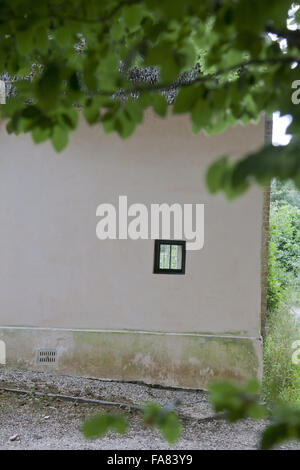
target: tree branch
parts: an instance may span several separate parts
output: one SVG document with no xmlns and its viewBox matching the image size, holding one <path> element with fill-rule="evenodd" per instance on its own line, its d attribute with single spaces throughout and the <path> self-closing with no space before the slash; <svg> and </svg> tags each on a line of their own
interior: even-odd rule
<svg viewBox="0 0 300 470">
<path fill-rule="evenodd" d="M 94 95 L 112 98 L 119 94 L 123 96 L 129 96 L 133 94 L 139 94 L 158 91 L 168 91 L 169 89 L 190 87 L 198 83 L 204 83 L 217 80 L 217 79 L 226 74 L 234 72 L 238 70 L 253 66 L 266 66 L 292 64 L 300 61 L 300 57 L 290 56 L 286 56 L 275 59 L 255 59 L 243 62 L 227 68 L 222 69 L 214 73 L 205 75 L 198 76 L 195 78 L 185 82 L 180 82 L 180 78 L 170 83 L 153 83 L 144 85 L 144 84 L 121 89 L 104 91 L 100 91 L 92 94 Z M 5 81 L 5 83 L 15 83 L 22 80 L 27 80 L 24 78 Z"/>
<path fill-rule="evenodd" d="M 177 80 L 170 83 L 152 83 L 148 85 L 141 85 L 120 90 L 101 92 L 97 93 L 97 95 L 111 97 L 115 95 L 119 91 L 126 96 L 136 93 L 142 93 L 154 91 L 164 91 L 173 88 L 189 87 L 197 83 L 203 83 L 215 80 L 225 74 L 233 72 L 246 67 L 269 65 L 269 66 L 276 65 L 293 64 L 291 63 L 299 62 L 300 58 L 292 56 L 287 56 L 274 59 L 253 59 L 218 71 L 212 74 L 202 75 L 195 78 L 189 81 L 181 83 Z"/>
</svg>

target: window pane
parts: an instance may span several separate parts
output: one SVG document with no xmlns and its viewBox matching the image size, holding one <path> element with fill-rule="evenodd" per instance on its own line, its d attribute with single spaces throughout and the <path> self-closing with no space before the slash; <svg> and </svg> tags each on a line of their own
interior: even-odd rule
<svg viewBox="0 0 300 470">
<path fill-rule="evenodd" d="M 182 261 L 182 245 L 172 245 L 171 248 L 171 266 L 170 264 L 171 269 L 181 269 Z"/>
<path fill-rule="evenodd" d="M 170 250 L 171 246 L 169 245 L 160 244 L 160 254 L 159 265 L 160 269 L 169 269 L 170 265 Z"/>
</svg>

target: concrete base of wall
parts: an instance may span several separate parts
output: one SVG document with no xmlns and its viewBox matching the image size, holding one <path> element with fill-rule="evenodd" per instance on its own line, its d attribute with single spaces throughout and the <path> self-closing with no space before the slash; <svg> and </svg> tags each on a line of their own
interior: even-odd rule
<svg viewBox="0 0 300 470">
<path fill-rule="evenodd" d="M 211 380 L 230 379 L 240 383 L 251 377 L 261 378 L 262 368 L 262 346 L 261 339 L 243 336 L 165 333 L 130 331 L 82 330 L 18 327 L 0 327 L 0 340 L 4 341 L 6 346 L 6 367 L 72 375 L 96 377 L 129 381 L 136 381 L 167 386 L 198 388 L 205 388 Z M 37 355 L 39 349 L 55 349 L 57 353 L 56 362 L 50 363 L 37 363 Z"/>
</svg>

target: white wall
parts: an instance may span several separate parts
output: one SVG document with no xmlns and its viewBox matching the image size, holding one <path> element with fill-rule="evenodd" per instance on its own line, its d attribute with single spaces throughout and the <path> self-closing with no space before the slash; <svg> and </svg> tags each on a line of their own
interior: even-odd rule
<svg viewBox="0 0 300 470">
<path fill-rule="evenodd" d="M 130 139 L 123 141 L 117 135 L 104 136 L 99 127 L 88 128 L 83 122 L 72 137 L 68 148 L 61 154 L 56 154 L 49 144 L 34 145 L 28 135 L 16 137 L 6 135 L 5 124 L 1 123 L 0 181 L 0 325 L 19 325 L 63 328 L 128 329 L 185 332 L 237 333 L 249 336 L 260 336 L 260 269 L 262 190 L 255 187 L 234 202 L 228 203 L 222 195 L 210 196 L 205 189 L 204 174 L 208 165 L 216 157 L 225 153 L 238 156 L 261 145 L 264 133 L 263 125 L 243 127 L 239 126 L 213 138 L 191 134 L 188 118 L 171 116 L 165 121 L 148 114 L 146 121 Z M 96 238 L 96 207 L 103 202 L 117 203 L 119 195 L 128 195 L 128 203 L 205 203 L 205 249 L 187 252 L 186 271 L 185 276 L 152 274 L 154 241 L 101 241 Z"/>
</svg>

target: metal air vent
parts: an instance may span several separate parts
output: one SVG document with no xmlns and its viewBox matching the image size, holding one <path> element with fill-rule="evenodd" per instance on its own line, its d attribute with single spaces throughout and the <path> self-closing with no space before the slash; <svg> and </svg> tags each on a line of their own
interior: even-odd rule
<svg viewBox="0 0 300 470">
<path fill-rule="evenodd" d="M 41 349 L 37 351 L 37 363 L 54 363 L 56 362 L 57 352 L 55 349 Z"/>
</svg>

